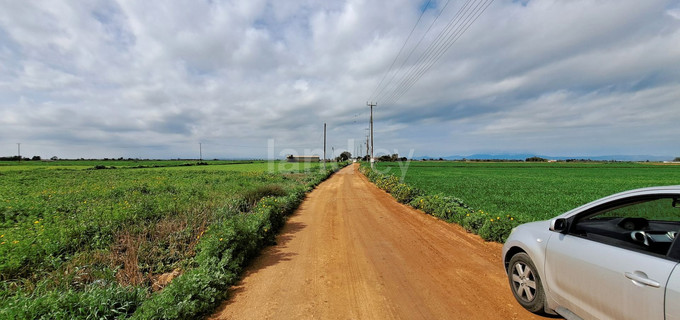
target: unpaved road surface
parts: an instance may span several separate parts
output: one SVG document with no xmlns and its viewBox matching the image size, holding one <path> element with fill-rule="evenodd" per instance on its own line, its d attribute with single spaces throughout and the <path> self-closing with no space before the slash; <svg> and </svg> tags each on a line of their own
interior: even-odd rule
<svg viewBox="0 0 680 320">
<path fill-rule="evenodd" d="M 527 319 L 540 318 L 524 310 L 513 298 L 501 262 L 501 244 L 486 242 L 455 225 L 444 222 L 397 202 L 388 194 L 372 185 L 353 165 L 343 169 L 315 189 L 289 219 L 277 239 L 277 245 L 266 248 L 247 270 L 242 281 L 231 290 L 231 296 L 210 319 Z"/>
</svg>

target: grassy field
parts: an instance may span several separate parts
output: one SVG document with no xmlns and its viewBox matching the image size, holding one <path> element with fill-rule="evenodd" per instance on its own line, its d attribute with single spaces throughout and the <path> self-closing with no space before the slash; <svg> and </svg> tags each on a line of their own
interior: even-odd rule
<svg viewBox="0 0 680 320">
<path fill-rule="evenodd" d="M 199 165 L 185 161 L 67 161 L 0 163 L 0 304 L 0 318 L 37 318 L 44 316 L 59 318 L 190 318 L 207 311 L 226 293 L 225 287 L 236 279 L 241 267 L 258 249 L 270 241 L 286 215 L 294 209 L 308 190 L 324 179 L 333 169 L 323 169 L 317 164 L 293 164 L 282 162 L 264 162 L 208 161 Z M 172 273 L 183 275 L 177 279 L 197 277 L 201 280 L 178 280 L 158 294 L 160 276 Z"/>
<path fill-rule="evenodd" d="M 498 216 L 512 216 L 521 221 L 529 221 L 546 219 L 596 199 L 618 192 L 636 188 L 663 185 L 680 185 L 680 166 L 639 163 L 611 163 L 603 162 L 581 163 L 564 162 L 552 163 L 534 163 L 514 162 L 500 163 L 478 162 L 449 162 L 430 161 L 426 162 L 410 162 L 403 181 L 430 194 L 440 193 L 457 197 L 472 208 L 485 211 Z M 382 162 L 377 164 L 377 169 L 382 172 L 402 177 L 402 171 L 397 163 Z"/>
</svg>

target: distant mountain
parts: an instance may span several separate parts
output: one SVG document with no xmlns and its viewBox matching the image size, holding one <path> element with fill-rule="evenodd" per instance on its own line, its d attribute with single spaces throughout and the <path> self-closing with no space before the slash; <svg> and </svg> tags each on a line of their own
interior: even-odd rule
<svg viewBox="0 0 680 320">
<path fill-rule="evenodd" d="M 670 161 L 675 158 L 671 156 L 635 155 L 616 155 L 594 156 L 550 156 L 531 154 L 474 154 L 470 155 L 464 156 L 455 155 L 443 157 L 436 157 L 424 156 L 414 158 L 419 160 L 426 159 L 437 159 L 442 158 L 446 160 L 460 160 L 464 159 L 475 160 L 524 160 L 531 157 L 539 157 L 547 159 L 556 160 L 581 159 L 587 159 L 597 161 Z"/>
</svg>

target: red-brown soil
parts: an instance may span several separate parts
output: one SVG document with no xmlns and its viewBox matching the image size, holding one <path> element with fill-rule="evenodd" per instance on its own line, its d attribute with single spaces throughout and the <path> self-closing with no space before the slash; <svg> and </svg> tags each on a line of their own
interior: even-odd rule
<svg viewBox="0 0 680 320">
<path fill-rule="evenodd" d="M 345 168 L 317 187 L 289 219 L 277 239 L 277 245 L 266 248 L 247 270 L 242 281 L 231 289 L 230 297 L 210 319 L 527 319 L 540 318 L 524 310 L 513 298 L 501 261 L 501 244 L 484 241 L 476 235 L 468 233 L 458 225 L 450 224 L 398 203 L 388 194 L 372 185 L 357 169 L 356 165 Z"/>
</svg>

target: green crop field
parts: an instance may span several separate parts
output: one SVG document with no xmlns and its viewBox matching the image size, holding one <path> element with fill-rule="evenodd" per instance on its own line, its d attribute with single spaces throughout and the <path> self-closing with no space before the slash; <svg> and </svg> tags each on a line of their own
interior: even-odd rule
<svg viewBox="0 0 680 320">
<path fill-rule="evenodd" d="M 45 162 L 30 161 L 20 163 L 0 162 L 0 318 L 134 318 L 191 318 L 209 311 L 235 280 L 244 263 L 261 247 L 272 241 L 274 233 L 310 189 L 336 168 L 323 169 L 316 163 L 209 161 L 200 165 L 185 161 L 67 161 Z M 183 275 L 159 293 L 159 276 L 174 272 Z"/>
<path fill-rule="evenodd" d="M 587 163 L 569 162 L 547 163 L 504 162 L 496 163 L 484 162 L 412 161 L 409 165 L 404 176 L 404 182 L 429 194 L 440 193 L 458 198 L 473 209 L 482 210 L 493 216 L 505 217 L 510 216 L 522 222 L 546 219 L 607 195 L 635 188 L 664 185 L 680 185 L 680 166 L 642 163 L 619 163 L 597 162 Z M 375 166 L 380 172 L 402 177 L 403 172 L 398 163 L 382 162 Z"/>
</svg>

